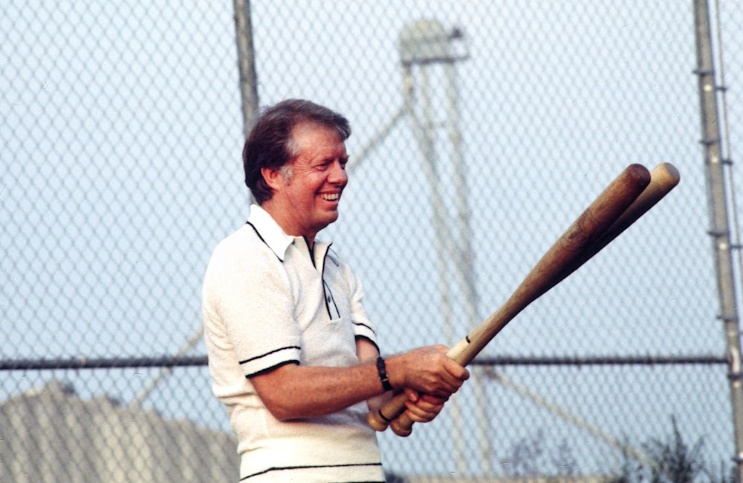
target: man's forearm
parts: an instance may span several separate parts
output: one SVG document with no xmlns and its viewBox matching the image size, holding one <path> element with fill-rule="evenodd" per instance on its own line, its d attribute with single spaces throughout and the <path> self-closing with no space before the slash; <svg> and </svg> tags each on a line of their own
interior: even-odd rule
<svg viewBox="0 0 743 483">
<path fill-rule="evenodd" d="M 253 377 L 251 381 L 261 399 L 273 416 L 280 420 L 286 420 L 327 415 L 379 395 L 384 391 L 377 375 L 376 365 L 373 360 L 355 366 L 343 368 L 329 367 L 310 367 L 295 365 L 285 365 L 268 373 Z"/>
<path fill-rule="evenodd" d="M 251 378 L 253 385 L 269 411 L 278 419 L 283 420 L 326 415 L 385 393 L 376 364 L 376 347 L 373 351 L 362 349 L 363 362 L 351 367 L 309 367 L 290 364 Z M 458 389 L 468 376 L 466 369 L 446 356 L 446 348 L 441 346 L 423 348 L 386 358 L 389 384 L 395 389 L 411 388 L 421 394 L 429 394 L 445 400 Z"/>
</svg>

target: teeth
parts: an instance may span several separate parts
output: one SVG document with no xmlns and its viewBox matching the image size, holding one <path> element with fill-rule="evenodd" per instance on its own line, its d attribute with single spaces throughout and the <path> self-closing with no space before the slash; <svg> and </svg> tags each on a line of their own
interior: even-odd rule
<svg viewBox="0 0 743 483">
<path fill-rule="evenodd" d="M 320 195 L 322 199 L 329 201 L 337 201 L 339 198 L 339 194 L 335 193 L 337 194 L 324 194 Z"/>
</svg>

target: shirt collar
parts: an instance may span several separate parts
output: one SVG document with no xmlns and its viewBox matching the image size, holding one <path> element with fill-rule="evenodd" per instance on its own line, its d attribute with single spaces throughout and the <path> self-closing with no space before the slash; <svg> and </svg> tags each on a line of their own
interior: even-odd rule
<svg viewBox="0 0 743 483">
<path fill-rule="evenodd" d="M 288 247 L 295 242 L 300 243 L 306 246 L 306 242 L 302 236 L 295 237 L 286 234 L 267 211 L 257 204 L 250 205 L 250 212 L 247 220 L 255 229 L 263 240 L 276 255 L 280 260 L 284 260 Z M 327 248 L 332 244 L 315 239 L 315 254 L 322 254 L 323 258 Z"/>
</svg>

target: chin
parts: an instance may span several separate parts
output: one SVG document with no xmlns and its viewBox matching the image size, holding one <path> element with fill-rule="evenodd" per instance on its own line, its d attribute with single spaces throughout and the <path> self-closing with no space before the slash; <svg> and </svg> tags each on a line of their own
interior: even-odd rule
<svg viewBox="0 0 743 483">
<path fill-rule="evenodd" d="M 335 212 L 328 213 L 324 216 L 323 217 L 322 221 L 325 226 L 326 226 L 333 223 L 338 220 L 339 216 L 339 215 L 338 211 L 333 211 Z"/>
</svg>

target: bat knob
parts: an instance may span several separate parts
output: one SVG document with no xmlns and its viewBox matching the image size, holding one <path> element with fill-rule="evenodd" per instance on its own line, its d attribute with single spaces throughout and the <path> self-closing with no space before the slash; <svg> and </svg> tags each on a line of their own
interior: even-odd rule
<svg viewBox="0 0 743 483">
<path fill-rule="evenodd" d="M 389 424 L 387 420 L 382 416 L 379 410 L 375 411 L 371 411 L 367 416 L 367 422 L 370 427 L 376 431 L 382 432 L 386 430 Z"/>
<path fill-rule="evenodd" d="M 394 420 L 390 423 L 390 427 L 395 434 L 402 437 L 408 437 L 412 432 L 412 428 L 413 422 L 408 418 L 406 414 L 402 414 L 401 416 Z"/>
</svg>

